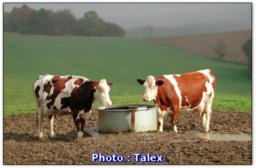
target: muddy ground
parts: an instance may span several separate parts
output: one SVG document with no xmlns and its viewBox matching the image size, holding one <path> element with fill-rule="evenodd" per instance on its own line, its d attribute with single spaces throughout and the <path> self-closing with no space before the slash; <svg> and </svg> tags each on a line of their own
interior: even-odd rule
<svg viewBox="0 0 256 168">
<path fill-rule="evenodd" d="M 44 126 L 44 139 L 39 141 L 35 135 L 36 131 L 36 122 L 35 114 L 20 115 L 12 116 L 4 116 L 4 126 L 3 145 L 4 149 L 3 154 L 3 160 L 4 164 L 169 164 L 173 165 L 194 164 L 212 165 L 219 164 L 237 164 L 248 165 L 252 164 L 252 141 L 217 141 L 201 139 L 197 136 L 197 132 L 202 132 L 201 118 L 193 113 L 181 113 L 178 128 L 181 133 L 175 133 L 171 131 L 170 116 L 165 119 L 164 132 L 162 133 L 155 132 L 145 133 L 134 133 L 128 132 L 108 134 L 99 134 L 99 136 L 91 136 L 87 135 L 77 141 L 76 136 L 76 130 L 70 115 L 62 116 L 57 116 L 55 123 L 55 130 L 56 136 L 53 140 L 48 137 L 49 131 L 49 126 L 48 119 L 45 117 Z M 218 112 L 214 111 L 212 116 L 210 132 L 227 133 L 245 133 L 252 134 L 252 126 L 251 113 L 231 112 Z M 107 155 L 118 154 L 123 156 L 124 160 L 121 162 L 113 162 L 109 163 L 99 162 L 92 162 L 92 153 L 101 153 Z M 162 155 L 164 161 L 152 163 L 146 162 L 135 162 L 135 153 L 158 155 Z M 98 114 L 95 110 L 92 115 L 87 119 L 86 126 L 93 127 L 97 127 Z M 130 156 L 130 161 L 127 160 Z"/>
</svg>

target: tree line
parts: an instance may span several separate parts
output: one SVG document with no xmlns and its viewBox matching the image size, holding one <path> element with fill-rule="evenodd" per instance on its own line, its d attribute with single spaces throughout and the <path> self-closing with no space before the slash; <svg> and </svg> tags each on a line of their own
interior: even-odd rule
<svg viewBox="0 0 256 168">
<path fill-rule="evenodd" d="M 125 35 L 125 31 L 118 25 L 114 23 L 107 22 L 102 19 L 98 15 L 95 11 L 91 11 L 85 12 L 83 17 L 78 19 L 72 14 L 70 10 L 65 9 L 63 10 L 59 10 L 55 12 L 41 8 L 40 10 L 36 10 L 32 9 L 25 5 L 21 6 L 23 7 L 17 8 L 16 7 L 10 12 L 4 12 L 4 31 L 16 32 L 20 33 L 29 34 L 54 35 L 68 35 L 91 36 L 118 37 L 121 37 Z"/>
<path fill-rule="evenodd" d="M 252 78 L 252 39 L 249 39 L 249 40 L 245 42 L 242 46 L 242 49 L 243 51 L 246 55 L 248 59 L 248 71 L 249 69 L 248 74 L 248 76 Z"/>
</svg>

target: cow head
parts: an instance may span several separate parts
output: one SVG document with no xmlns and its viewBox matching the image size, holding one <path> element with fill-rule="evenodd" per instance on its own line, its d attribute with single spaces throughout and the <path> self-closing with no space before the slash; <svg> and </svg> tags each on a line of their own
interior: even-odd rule
<svg viewBox="0 0 256 168">
<path fill-rule="evenodd" d="M 139 83 L 144 86 L 145 90 L 143 97 L 143 100 L 146 101 L 150 101 L 155 100 L 157 95 L 158 87 L 159 86 L 163 85 L 164 82 L 161 80 L 156 80 L 154 76 L 147 76 L 146 80 L 138 79 L 137 78 L 138 83 Z"/>
<path fill-rule="evenodd" d="M 112 104 L 112 102 L 109 95 L 110 89 L 110 88 L 112 85 L 112 83 L 108 83 L 105 79 L 103 79 L 99 81 L 95 87 L 94 87 L 96 91 L 94 93 L 94 97 L 95 101 L 96 101 L 104 105 L 105 106 L 111 106 Z"/>
</svg>

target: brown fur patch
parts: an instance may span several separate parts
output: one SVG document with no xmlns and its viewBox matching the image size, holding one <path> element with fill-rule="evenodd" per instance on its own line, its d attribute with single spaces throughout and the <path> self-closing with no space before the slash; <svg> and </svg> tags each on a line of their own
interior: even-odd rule
<svg viewBox="0 0 256 168">
<path fill-rule="evenodd" d="M 51 83 L 49 82 L 46 84 L 44 84 L 44 88 L 43 91 L 49 94 L 52 87 Z"/>
<path fill-rule="evenodd" d="M 75 80 L 74 84 L 76 85 L 80 85 L 79 86 L 83 83 L 84 80 L 82 78 L 78 78 L 80 79 Z"/>
<path fill-rule="evenodd" d="M 35 94 L 37 98 L 39 98 L 39 94 L 40 86 L 37 86 L 35 90 Z"/>
<path fill-rule="evenodd" d="M 183 74 L 179 77 L 175 75 L 174 76 L 178 84 L 178 86 L 181 92 L 182 100 L 181 105 L 184 106 L 191 106 L 191 108 L 198 106 L 202 99 L 202 93 L 207 90 L 206 89 L 205 84 L 208 79 L 206 76 L 201 73 L 197 72 L 193 72 L 191 73 L 187 73 Z M 189 101 L 189 105 L 188 103 Z"/>
<path fill-rule="evenodd" d="M 161 80 L 165 83 L 162 84 L 164 85 L 158 86 L 158 91 L 157 95 L 156 102 L 161 110 L 167 110 L 170 106 L 171 108 L 171 103 L 174 98 L 174 94 L 175 94 L 173 85 L 165 78 L 164 77 L 163 77 L 156 78 L 156 81 Z"/>
<path fill-rule="evenodd" d="M 71 79 L 73 78 L 70 76 L 66 78 L 62 78 L 59 76 L 55 76 L 52 78 L 53 88 L 54 86 L 53 94 L 51 96 L 47 96 L 47 99 L 51 101 L 48 104 L 47 102 L 47 107 L 50 108 L 54 103 L 56 98 L 59 94 L 65 87 L 66 82 L 67 82 Z"/>
</svg>

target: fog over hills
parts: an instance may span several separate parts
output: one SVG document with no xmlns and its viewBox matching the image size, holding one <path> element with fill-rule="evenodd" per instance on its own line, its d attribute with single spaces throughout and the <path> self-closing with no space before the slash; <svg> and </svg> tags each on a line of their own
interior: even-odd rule
<svg viewBox="0 0 256 168">
<path fill-rule="evenodd" d="M 246 25 L 242 24 L 238 25 L 234 23 L 230 23 L 220 24 L 210 23 L 202 25 L 200 24 L 195 25 L 197 24 L 190 23 L 192 24 L 186 24 L 178 26 L 168 27 L 154 27 L 149 25 L 147 26 L 134 28 L 128 29 L 126 31 L 126 35 L 130 37 L 152 37 L 173 36 L 190 35 L 197 34 L 204 34 L 220 32 L 227 32 L 245 30 L 250 30 L 251 28 Z"/>
<path fill-rule="evenodd" d="M 242 30 L 247 30 L 251 29 L 252 15 L 252 3 L 25 3 L 29 7 L 37 10 L 43 8 L 55 11 L 65 9 L 69 9 L 77 18 L 81 18 L 85 12 L 92 10 L 96 11 L 100 17 L 107 21 L 115 23 L 119 25 L 126 30 L 126 36 L 141 37 L 166 36 L 171 36 L 191 34 L 196 34 L 218 32 L 224 32 Z M 21 7 L 24 3 L 4 3 L 4 12 L 10 12 L 15 7 Z"/>
</svg>

